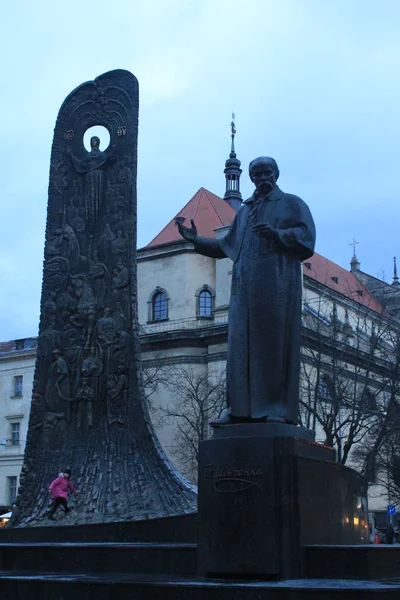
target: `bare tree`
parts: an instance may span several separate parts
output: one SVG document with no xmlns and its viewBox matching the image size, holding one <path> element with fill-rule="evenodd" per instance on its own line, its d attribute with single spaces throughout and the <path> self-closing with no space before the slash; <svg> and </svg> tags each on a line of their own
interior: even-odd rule
<svg viewBox="0 0 400 600">
<path fill-rule="evenodd" d="M 226 397 L 225 370 L 209 369 L 202 373 L 190 366 L 165 367 L 164 374 L 167 387 L 173 399 L 167 406 L 159 408 L 160 416 L 160 423 L 167 422 L 174 424 L 174 437 L 171 447 L 172 454 L 179 464 L 183 472 L 190 480 L 195 481 L 197 477 L 198 453 L 199 443 L 210 438 L 210 430 L 209 421 L 220 416 L 222 412 L 226 407 Z"/>
<path fill-rule="evenodd" d="M 168 369 L 164 364 L 162 360 L 154 354 L 146 355 L 146 360 L 142 362 L 142 378 L 145 397 L 149 411 L 153 418 L 157 411 L 157 407 L 154 405 L 153 398 L 155 394 L 159 393 L 163 386 L 166 386 L 168 375 Z"/>
<path fill-rule="evenodd" d="M 383 315 L 369 310 L 364 306 L 353 306 L 351 316 L 346 307 L 344 320 L 338 318 L 338 308 L 335 301 L 321 297 L 314 299 L 314 305 L 307 316 L 303 334 L 301 369 L 300 418 L 302 425 L 317 430 L 325 444 L 335 448 L 338 463 L 346 464 L 351 454 L 352 464 L 362 469 L 365 462 L 359 447 L 362 441 L 362 448 L 373 447 L 381 432 L 387 415 L 389 389 L 396 395 L 399 379 L 399 361 L 393 355 L 393 324 Z"/>
</svg>

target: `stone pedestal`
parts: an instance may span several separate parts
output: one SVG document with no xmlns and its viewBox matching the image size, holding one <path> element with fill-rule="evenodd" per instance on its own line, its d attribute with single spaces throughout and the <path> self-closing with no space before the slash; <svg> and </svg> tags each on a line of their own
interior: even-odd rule
<svg viewBox="0 0 400 600">
<path fill-rule="evenodd" d="M 306 544 L 334 544 L 367 543 L 368 534 L 367 525 L 366 482 L 352 470 L 335 463 L 333 450 L 313 442 L 313 432 L 301 428 L 283 424 L 239 424 L 216 428 L 214 438 L 201 444 L 199 459 L 199 494 L 198 505 L 200 524 L 199 547 L 199 572 L 207 576 L 281 578 L 295 578 L 303 576 L 302 546 Z"/>
</svg>

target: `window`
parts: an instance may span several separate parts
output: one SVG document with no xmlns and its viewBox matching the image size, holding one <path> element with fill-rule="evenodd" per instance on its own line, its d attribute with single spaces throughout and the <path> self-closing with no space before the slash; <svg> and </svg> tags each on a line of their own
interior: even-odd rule
<svg viewBox="0 0 400 600">
<path fill-rule="evenodd" d="M 18 339 L 20 340 L 16 340 L 16 350 L 21 350 L 25 348 L 25 339 Z"/>
<path fill-rule="evenodd" d="M 16 397 L 22 397 L 23 381 L 23 375 L 19 375 L 14 377 L 14 391 L 13 396 Z"/>
<path fill-rule="evenodd" d="M 372 412 L 374 412 L 378 410 L 378 408 L 377 399 L 375 394 L 371 392 L 371 390 L 367 388 L 365 391 L 364 400 L 365 398 L 365 404 L 367 408 L 368 409 Z"/>
<path fill-rule="evenodd" d="M 319 378 L 318 383 L 318 395 L 320 400 L 330 401 L 331 397 L 331 393 L 329 388 L 329 384 L 327 376 L 323 376 Z"/>
<path fill-rule="evenodd" d="M 211 317 L 213 309 L 212 295 L 210 291 L 204 289 L 200 292 L 199 297 L 199 317 Z"/>
<path fill-rule="evenodd" d="M 152 305 L 152 320 L 160 320 L 167 319 L 167 298 L 165 292 L 159 291 L 153 296 Z"/>
<path fill-rule="evenodd" d="M 215 292 L 205 283 L 203 286 L 197 289 L 195 293 L 196 303 L 196 317 L 202 319 L 212 319 L 214 315 L 215 296 Z"/>
<path fill-rule="evenodd" d="M 8 476 L 7 479 L 7 502 L 10 506 L 15 502 L 17 493 L 17 477 L 15 476 Z"/>
<path fill-rule="evenodd" d="M 20 423 L 18 422 L 16 423 L 11 423 L 11 444 L 15 446 L 19 445 L 20 443 Z"/>
</svg>

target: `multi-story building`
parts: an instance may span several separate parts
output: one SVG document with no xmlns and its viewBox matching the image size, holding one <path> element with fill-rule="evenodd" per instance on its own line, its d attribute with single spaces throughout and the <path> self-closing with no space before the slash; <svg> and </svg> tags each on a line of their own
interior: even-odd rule
<svg viewBox="0 0 400 600">
<path fill-rule="evenodd" d="M 22 466 L 28 427 L 37 344 L 37 338 L 29 338 L 0 343 L 0 514 L 6 511 L 14 502 L 17 492 L 20 472 Z"/>
</svg>

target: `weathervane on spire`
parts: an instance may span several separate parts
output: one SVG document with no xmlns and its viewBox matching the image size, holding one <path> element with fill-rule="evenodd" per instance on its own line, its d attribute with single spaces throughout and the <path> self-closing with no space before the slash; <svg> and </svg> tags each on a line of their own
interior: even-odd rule
<svg viewBox="0 0 400 600">
<path fill-rule="evenodd" d="M 232 140 L 231 147 L 231 156 L 232 154 L 233 153 L 235 157 L 236 156 L 235 151 L 234 140 L 236 132 L 235 122 L 235 114 L 236 113 L 232 112 L 232 120 L 230 125 L 231 129 L 231 136 Z"/>
<path fill-rule="evenodd" d="M 234 136 L 236 133 L 235 123 L 234 122 L 235 118 L 235 114 L 236 113 L 232 112 L 232 116 L 231 129 L 232 136 Z"/>
<path fill-rule="evenodd" d="M 242 203 L 242 197 L 240 191 L 240 176 L 242 172 L 241 167 L 240 169 L 241 162 L 237 157 L 235 150 L 235 146 L 234 141 L 236 132 L 235 119 L 235 113 L 232 111 L 232 119 L 230 124 L 231 134 L 231 150 L 228 158 L 225 163 L 225 167 L 224 171 L 226 183 L 226 190 L 224 198 L 236 212 L 239 209 Z"/>
<path fill-rule="evenodd" d="M 348 245 L 353 246 L 353 258 L 355 258 L 356 257 L 355 248 L 356 245 L 360 243 L 354 239 L 356 238 L 353 238 L 353 241 Z"/>
</svg>

